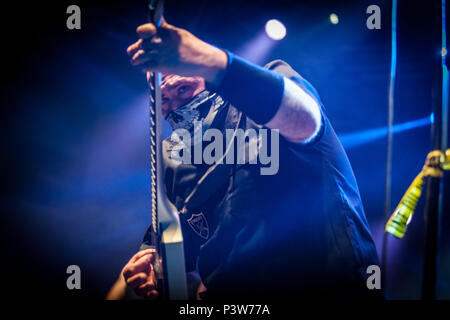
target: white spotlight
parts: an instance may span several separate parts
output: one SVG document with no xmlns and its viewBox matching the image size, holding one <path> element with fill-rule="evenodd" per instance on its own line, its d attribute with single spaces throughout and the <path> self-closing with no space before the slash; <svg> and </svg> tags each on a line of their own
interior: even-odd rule
<svg viewBox="0 0 450 320">
<path fill-rule="evenodd" d="M 280 40 L 284 38 L 286 34 L 286 29 L 284 25 L 279 21 L 275 19 L 268 20 L 265 26 L 265 30 L 268 36 L 273 39 L 276 40 Z"/>
<path fill-rule="evenodd" d="M 339 20 L 338 16 L 334 13 L 332 13 L 331 15 L 330 13 L 329 19 L 332 24 L 338 24 Z"/>
</svg>

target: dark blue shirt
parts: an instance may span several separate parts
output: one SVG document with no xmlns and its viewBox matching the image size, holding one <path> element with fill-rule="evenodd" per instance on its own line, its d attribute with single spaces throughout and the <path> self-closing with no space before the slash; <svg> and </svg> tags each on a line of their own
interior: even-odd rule
<svg viewBox="0 0 450 320">
<path fill-rule="evenodd" d="M 351 297 L 360 296 L 370 296 L 375 293 L 366 288 L 367 267 L 378 263 L 376 249 L 370 233 L 354 175 L 346 154 L 328 118 L 317 93 L 312 86 L 283 61 L 277 60 L 265 66 L 291 79 L 311 95 L 321 107 L 321 127 L 319 133 L 308 143 L 293 144 L 280 135 L 279 148 L 279 172 L 274 175 L 261 175 L 260 165 L 251 164 L 239 165 L 222 165 L 197 193 L 197 198 L 184 214 L 180 214 L 185 244 L 186 265 L 189 272 L 197 268 L 208 291 L 206 297 L 239 296 L 271 296 L 294 295 Z M 209 169 L 206 165 L 183 165 L 172 166 L 166 163 L 165 180 L 168 197 L 180 211 L 199 178 Z M 212 126 L 221 129 L 233 128 L 238 122 L 240 113 L 239 108 L 228 104 L 216 117 Z M 261 127 L 242 114 L 238 127 L 245 129 Z"/>
</svg>

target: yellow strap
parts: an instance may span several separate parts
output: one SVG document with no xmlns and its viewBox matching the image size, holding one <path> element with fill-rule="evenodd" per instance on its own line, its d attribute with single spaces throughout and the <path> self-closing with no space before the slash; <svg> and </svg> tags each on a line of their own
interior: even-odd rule
<svg viewBox="0 0 450 320">
<path fill-rule="evenodd" d="M 450 149 L 446 149 L 445 154 L 440 150 L 432 150 L 427 156 L 425 164 L 420 172 L 413 181 L 405 193 L 385 226 L 385 231 L 399 238 L 403 237 L 406 231 L 407 226 L 411 220 L 415 209 L 421 195 L 425 177 L 429 176 L 433 177 L 442 178 L 444 170 L 450 170 Z"/>
<path fill-rule="evenodd" d="M 441 165 L 443 170 L 450 170 L 450 149 L 448 149 L 445 151 L 445 155 Z"/>
</svg>

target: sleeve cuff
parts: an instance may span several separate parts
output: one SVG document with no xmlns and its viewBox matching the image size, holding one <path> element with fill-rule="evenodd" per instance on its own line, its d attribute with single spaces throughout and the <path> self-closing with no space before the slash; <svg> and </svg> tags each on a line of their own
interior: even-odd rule
<svg viewBox="0 0 450 320">
<path fill-rule="evenodd" d="M 226 70 L 222 73 L 216 85 L 209 83 L 208 87 L 220 95 L 258 124 L 264 124 L 270 121 L 275 115 L 281 103 L 284 92 L 284 85 L 283 76 L 276 72 L 261 67 L 251 63 L 237 56 L 226 50 L 224 50 L 228 58 L 228 62 Z"/>
</svg>

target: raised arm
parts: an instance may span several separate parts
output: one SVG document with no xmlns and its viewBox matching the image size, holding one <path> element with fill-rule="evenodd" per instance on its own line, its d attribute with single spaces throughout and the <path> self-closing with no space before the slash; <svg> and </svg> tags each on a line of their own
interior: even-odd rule
<svg viewBox="0 0 450 320">
<path fill-rule="evenodd" d="M 258 123 L 273 129 L 279 129 L 280 133 L 288 140 L 297 143 L 307 141 L 316 135 L 319 130 L 321 121 L 320 108 L 317 102 L 308 92 L 291 80 L 276 72 L 259 67 L 228 52 L 217 48 L 199 39 L 186 30 L 175 27 L 164 21 L 158 30 L 153 24 L 145 24 L 138 27 L 137 33 L 140 39 L 128 47 L 127 52 L 131 59 L 131 64 L 140 67 L 144 72 L 157 71 L 185 76 L 198 76 L 203 77 L 209 86 L 214 88 L 220 95 L 242 111 L 249 117 Z"/>
</svg>

